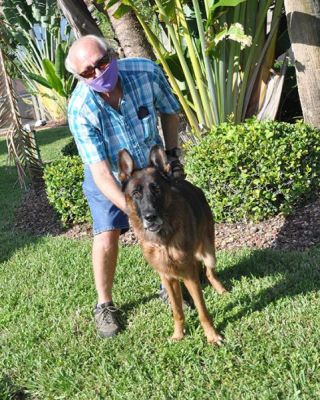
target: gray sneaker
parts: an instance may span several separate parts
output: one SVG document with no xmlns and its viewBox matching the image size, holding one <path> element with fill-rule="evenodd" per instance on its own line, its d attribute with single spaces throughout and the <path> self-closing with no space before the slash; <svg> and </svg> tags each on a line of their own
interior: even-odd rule
<svg viewBox="0 0 320 400">
<path fill-rule="evenodd" d="M 98 332 L 101 337 L 110 337 L 114 336 L 121 331 L 121 325 L 119 321 L 119 310 L 111 303 L 105 303 L 95 307 L 93 311 L 94 316 Z"/>
</svg>

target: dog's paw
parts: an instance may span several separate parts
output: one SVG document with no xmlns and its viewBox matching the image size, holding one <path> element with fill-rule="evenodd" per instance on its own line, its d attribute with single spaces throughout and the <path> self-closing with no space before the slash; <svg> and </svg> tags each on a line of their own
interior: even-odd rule
<svg viewBox="0 0 320 400">
<path fill-rule="evenodd" d="M 210 340 L 208 337 L 208 343 L 212 345 L 214 345 L 220 347 L 222 346 L 224 341 L 223 337 L 219 335 L 215 335 L 215 337 L 214 338 L 210 338 Z"/>
<path fill-rule="evenodd" d="M 175 333 L 171 336 L 171 340 L 176 342 L 182 340 L 184 337 L 184 333 Z"/>
</svg>

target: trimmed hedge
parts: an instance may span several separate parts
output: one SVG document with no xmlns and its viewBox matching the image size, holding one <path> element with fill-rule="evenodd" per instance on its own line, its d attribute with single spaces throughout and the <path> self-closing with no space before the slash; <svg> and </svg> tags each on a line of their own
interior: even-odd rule
<svg viewBox="0 0 320 400">
<path fill-rule="evenodd" d="M 301 122 L 294 124 L 275 122 L 263 122 L 252 119 L 238 125 L 225 123 L 218 126 L 201 138 L 196 146 L 192 143 L 185 144 L 185 169 L 189 180 L 203 189 L 218 222 L 222 221 L 261 220 L 279 213 L 289 214 L 296 205 L 310 198 L 320 187 L 320 132 Z M 48 200 L 60 216 L 64 225 L 91 221 L 89 207 L 82 191 L 83 165 L 79 156 L 65 156 L 60 160 L 45 166 L 44 177 Z M 74 145 L 70 142 L 70 154 L 75 149 Z"/>
<path fill-rule="evenodd" d="M 78 151 L 74 138 L 72 137 L 68 143 L 61 149 L 61 152 L 63 156 L 75 156 L 79 155 Z"/>
<path fill-rule="evenodd" d="M 91 218 L 89 208 L 85 197 L 82 190 L 83 174 L 83 164 L 79 156 L 67 156 L 46 166 L 44 170 L 44 178 L 47 196 L 50 203 L 59 215 L 64 226 L 75 223 L 91 222 Z"/>
<path fill-rule="evenodd" d="M 275 122 L 263 122 L 252 119 L 238 125 L 227 123 L 221 124 L 200 139 L 198 146 L 188 142 L 185 146 L 185 169 L 189 180 L 203 189 L 217 221 L 261 220 L 279 213 L 289 214 L 296 205 L 309 198 L 320 186 L 320 132 L 301 122 L 294 124 Z"/>
</svg>

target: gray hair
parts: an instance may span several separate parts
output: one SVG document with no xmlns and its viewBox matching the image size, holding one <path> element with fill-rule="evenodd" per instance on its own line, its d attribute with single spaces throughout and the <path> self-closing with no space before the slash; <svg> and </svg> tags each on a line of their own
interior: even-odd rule
<svg viewBox="0 0 320 400">
<path fill-rule="evenodd" d="M 104 50 L 106 54 L 109 58 L 110 59 L 117 56 L 117 53 L 113 45 L 104 38 L 94 35 L 91 34 L 83 36 L 82 37 L 73 42 L 73 43 L 69 49 L 67 56 L 65 60 L 65 67 L 67 70 L 78 78 L 80 78 L 80 77 L 74 68 L 74 66 L 71 60 L 70 59 L 70 52 L 73 47 L 84 39 L 90 39 L 98 44 L 102 50 Z"/>
</svg>

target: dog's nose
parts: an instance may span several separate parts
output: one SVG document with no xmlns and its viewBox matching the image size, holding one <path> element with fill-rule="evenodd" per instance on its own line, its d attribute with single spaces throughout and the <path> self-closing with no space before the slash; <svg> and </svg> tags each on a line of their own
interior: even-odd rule
<svg viewBox="0 0 320 400">
<path fill-rule="evenodd" d="M 157 217 L 156 216 L 155 214 L 149 213 L 144 215 L 144 219 L 149 222 L 151 222 L 155 221 Z"/>
</svg>

